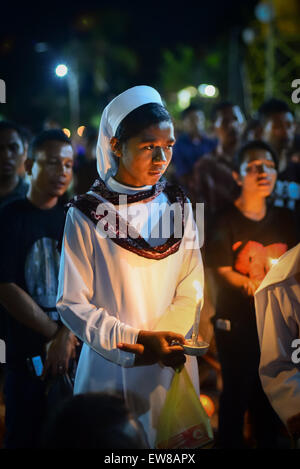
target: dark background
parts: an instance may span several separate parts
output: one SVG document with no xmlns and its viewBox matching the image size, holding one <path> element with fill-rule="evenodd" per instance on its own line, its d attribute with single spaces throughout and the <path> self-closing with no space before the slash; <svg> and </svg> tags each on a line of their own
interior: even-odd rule
<svg viewBox="0 0 300 469">
<path fill-rule="evenodd" d="M 21 5 L 6 2 L 1 8 L 0 78 L 6 82 L 6 104 L 0 104 L 0 117 L 14 119 L 36 130 L 40 128 L 44 119 L 49 116 L 60 121 L 63 126 L 69 123 L 68 94 L 66 80 L 56 78 L 54 68 L 60 62 L 71 63 L 75 58 L 80 89 L 80 115 L 82 123 L 96 125 L 102 109 L 111 98 L 128 87 L 140 84 L 147 84 L 158 88 L 176 114 L 175 95 L 182 88 L 189 85 L 197 86 L 201 83 L 212 83 L 219 87 L 221 99 L 232 98 L 232 92 L 236 101 L 245 109 L 240 87 L 240 79 L 235 72 L 244 54 L 244 45 L 241 39 L 241 31 L 255 20 L 254 10 L 258 0 L 216 2 L 216 0 L 194 2 L 120 2 L 86 1 L 81 3 L 55 2 L 45 2 L 35 5 L 28 3 Z M 41 43 L 46 44 L 46 50 L 38 52 Z M 229 59 L 234 52 L 234 60 Z"/>
</svg>

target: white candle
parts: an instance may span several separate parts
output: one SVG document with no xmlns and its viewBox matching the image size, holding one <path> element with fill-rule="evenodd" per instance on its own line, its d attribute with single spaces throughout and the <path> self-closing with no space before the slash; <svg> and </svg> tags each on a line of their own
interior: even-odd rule
<svg viewBox="0 0 300 469">
<path fill-rule="evenodd" d="M 202 303 L 203 293 L 202 288 L 200 282 L 195 280 L 193 283 L 193 285 L 196 290 L 196 303 L 197 301 L 194 321 L 192 335 L 192 344 L 197 344 L 198 340 L 198 336 L 200 320 L 200 315 Z"/>
</svg>

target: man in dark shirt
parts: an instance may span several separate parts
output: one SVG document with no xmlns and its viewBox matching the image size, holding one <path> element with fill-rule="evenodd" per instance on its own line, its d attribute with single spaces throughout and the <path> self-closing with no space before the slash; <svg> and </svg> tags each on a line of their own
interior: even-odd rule
<svg viewBox="0 0 300 469">
<path fill-rule="evenodd" d="M 56 301 L 59 261 L 57 245 L 61 238 L 64 226 L 64 208 L 57 200 L 67 189 L 72 179 L 73 151 L 70 140 L 59 130 L 48 130 L 36 137 L 32 143 L 25 165 L 31 181 L 27 198 L 14 201 L 2 209 L 0 215 L 1 230 L 0 235 L 0 303 L 6 308 L 7 316 L 5 401 L 6 409 L 6 427 L 5 444 L 6 448 L 36 447 L 44 415 L 46 400 L 46 383 L 38 377 L 32 375 L 27 363 L 34 357 L 39 357 L 44 363 L 44 376 L 50 374 L 64 373 L 68 367 L 69 359 L 74 353 L 76 338 L 60 323 L 56 309 Z"/>
<path fill-rule="evenodd" d="M 25 143 L 24 135 L 21 128 L 16 123 L 5 121 L 0 121 L 0 208 L 14 200 L 25 197 L 28 190 L 28 184 L 20 177 L 18 173 L 26 158 Z"/>
</svg>

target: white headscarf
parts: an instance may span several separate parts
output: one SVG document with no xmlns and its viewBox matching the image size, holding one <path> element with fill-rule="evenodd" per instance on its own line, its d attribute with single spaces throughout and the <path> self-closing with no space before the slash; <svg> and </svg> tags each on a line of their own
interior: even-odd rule
<svg viewBox="0 0 300 469">
<path fill-rule="evenodd" d="M 110 140 L 114 135 L 121 121 L 133 110 L 142 105 L 149 103 L 157 103 L 163 105 L 160 95 L 154 88 L 148 86 L 142 85 L 130 88 L 113 99 L 105 108 L 102 115 L 100 124 L 99 133 L 96 151 L 97 159 L 97 169 L 100 177 L 103 181 L 107 181 L 110 177 L 115 175 L 118 167 L 110 147 Z"/>
</svg>

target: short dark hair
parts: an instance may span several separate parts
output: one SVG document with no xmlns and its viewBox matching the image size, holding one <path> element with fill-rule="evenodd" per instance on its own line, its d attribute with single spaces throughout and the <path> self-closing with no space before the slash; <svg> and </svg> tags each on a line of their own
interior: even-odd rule
<svg viewBox="0 0 300 469">
<path fill-rule="evenodd" d="M 254 140 L 248 142 L 241 146 L 235 155 L 233 159 L 233 168 L 236 172 L 240 173 L 240 167 L 244 160 L 247 152 L 253 150 L 264 150 L 270 153 L 275 164 L 275 167 L 277 171 L 278 165 L 278 159 L 277 155 L 275 151 L 267 142 L 260 140 Z"/>
<path fill-rule="evenodd" d="M 129 113 L 120 123 L 116 131 L 115 136 L 121 143 L 125 142 L 129 139 L 137 135 L 148 127 L 152 125 L 158 124 L 161 122 L 172 122 L 172 119 L 169 113 L 165 107 L 157 103 L 148 103 L 138 107 Z"/>
<path fill-rule="evenodd" d="M 273 114 L 276 113 L 285 113 L 289 112 L 289 113 L 293 114 L 289 106 L 285 101 L 275 98 L 270 98 L 262 103 L 258 110 L 258 115 L 261 121 L 264 122 Z"/>
<path fill-rule="evenodd" d="M 4 130 L 13 130 L 17 132 L 19 136 L 22 141 L 23 145 L 29 140 L 29 134 L 27 130 L 20 125 L 15 122 L 7 120 L 3 120 L 1 121 L 0 122 L 0 132 Z"/>
<path fill-rule="evenodd" d="M 224 101 L 220 102 L 213 107 L 211 114 L 211 119 L 213 123 L 216 120 L 218 112 L 225 110 L 223 109 L 231 108 L 237 105 L 230 101 Z"/>
<path fill-rule="evenodd" d="M 57 141 L 71 145 L 71 141 L 64 132 L 60 129 L 48 129 L 50 130 L 45 130 L 40 133 L 34 137 L 29 146 L 28 153 L 28 158 L 34 160 L 36 156 L 37 151 L 41 149 L 46 142 L 51 141 Z"/>
<path fill-rule="evenodd" d="M 90 392 L 72 396 L 61 402 L 48 417 L 41 439 L 41 445 L 43 449 L 61 449 L 65 448 L 72 449 L 143 449 L 148 448 L 143 428 L 132 415 L 127 406 L 122 395 L 103 392 Z M 126 428 L 126 425 L 132 418 L 137 424 L 136 432 L 129 433 Z"/>
</svg>

